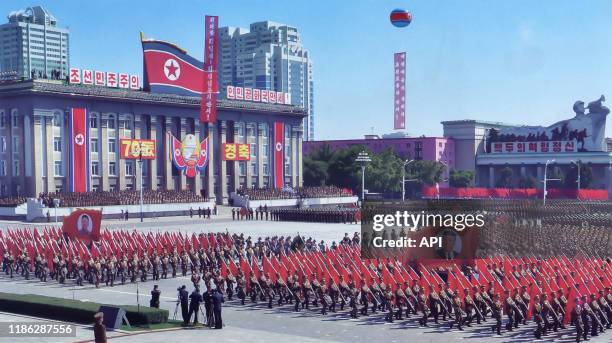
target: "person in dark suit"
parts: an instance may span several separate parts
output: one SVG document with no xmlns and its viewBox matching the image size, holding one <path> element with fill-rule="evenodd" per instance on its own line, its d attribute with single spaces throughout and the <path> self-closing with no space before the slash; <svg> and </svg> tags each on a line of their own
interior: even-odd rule
<svg viewBox="0 0 612 343">
<path fill-rule="evenodd" d="M 193 324 L 194 326 L 198 324 L 198 315 L 200 304 L 203 300 L 198 287 L 196 287 L 189 297 L 190 299 L 189 310 L 188 319 L 188 323 L 191 319 L 193 313 L 194 315 L 194 320 Z"/>
<path fill-rule="evenodd" d="M 159 308 L 160 304 L 160 298 L 161 292 L 158 288 L 158 285 L 154 285 L 154 289 L 151 291 L 151 295 L 150 306 L 151 307 Z"/>
<path fill-rule="evenodd" d="M 221 311 L 222 307 L 222 303 L 224 303 L 224 298 L 222 293 L 216 289 L 215 290 L 214 288 L 212 297 L 213 307 L 214 319 L 215 325 L 214 329 L 222 329 L 223 324 L 222 321 Z"/>
<path fill-rule="evenodd" d="M 182 285 L 179 289 L 179 298 L 181 306 L 181 311 L 184 325 L 188 325 L 190 317 L 189 316 L 188 304 L 189 300 L 189 294 L 187 290 L 185 285 Z"/>
<path fill-rule="evenodd" d="M 95 322 L 94 327 L 94 339 L 96 343 L 106 343 L 107 341 L 106 332 L 106 328 L 103 322 L 104 318 L 104 314 L 101 312 L 99 312 L 94 315 Z"/>
<path fill-rule="evenodd" d="M 202 294 L 203 301 L 205 305 L 206 325 L 210 327 L 213 327 L 214 323 L 213 316 L 212 293 L 209 282 L 205 285 L 207 286 L 207 290 Z"/>
</svg>

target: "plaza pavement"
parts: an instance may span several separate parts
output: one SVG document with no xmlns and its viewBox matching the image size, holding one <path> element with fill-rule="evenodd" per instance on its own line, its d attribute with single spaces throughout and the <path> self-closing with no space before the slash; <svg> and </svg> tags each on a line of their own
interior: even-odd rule
<svg viewBox="0 0 612 343">
<path fill-rule="evenodd" d="M 150 333 L 115 337 L 110 342 L 189 342 L 200 339 L 210 339 L 215 342 L 268 342 L 275 341 L 298 342 L 404 342 L 426 343 L 446 341 L 451 342 L 572 342 L 574 338 L 573 331 L 567 330 L 538 341 L 533 338 L 533 323 L 527 328 L 522 327 L 517 331 L 499 336 L 490 336 L 489 321 L 485 324 L 468 328 L 463 333 L 455 330 L 449 332 L 447 324 L 433 325 L 428 328 L 419 328 L 416 317 L 391 324 L 384 322 L 384 313 L 350 320 L 347 311 L 321 317 L 316 308 L 296 313 L 288 306 L 269 309 L 262 303 L 255 305 L 248 303 L 244 307 L 234 301 L 227 303 L 223 310 L 223 320 L 226 325 L 223 330 L 195 329 Z M 302 235 L 324 240 L 329 243 L 334 240 L 339 241 L 346 231 L 350 235 L 359 230 L 359 224 L 332 224 L 256 221 L 233 221 L 227 212 L 212 220 L 197 218 L 181 217 L 146 219 L 142 224 L 137 218 L 127 221 L 105 220 L 102 226 L 114 229 L 123 228 L 147 231 L 180 231 L 186 233 L 229 231 L 253 236 L 294 235 L 298 232 Z M 97 288 L 87 284 L 83 287 L 75 287 L 70 283 L 61 286 L 55 282 L 44 284 L 34 280 L 27 281 L 19 278 L 12 280 L 0 274 L 0 292 L 24 294 L 37 294 L 74 299 L 86 300 L 109 304 L 126 305 L 148 305 L 153 284 L 158 284 L 162 292 L 161 307 L 170 311 L 170 319 L 174 317 L 178 287 L 184 284 L 191 290 L 190 276 L 133 284 Z M 76 340 L 93 339 L 93 333 L 87 329 L 80 329 Z M 612 330 L 608 330 L 604 335 L 591 340 L 591 342 L 612 342 Z M 67 342 L 71 339 L 27 340 L 23 342 Z M 1 227 L 16 227 L 17 223 L 1 222 Z M 3 313 L 0 321 L 13 317 Z M 181 316 L 179 307 L 176 319 Z M 13 339 L 5 342 L 21 342 Z M 5 341 L 0 337 L 0 343 Z"/>
</svg>

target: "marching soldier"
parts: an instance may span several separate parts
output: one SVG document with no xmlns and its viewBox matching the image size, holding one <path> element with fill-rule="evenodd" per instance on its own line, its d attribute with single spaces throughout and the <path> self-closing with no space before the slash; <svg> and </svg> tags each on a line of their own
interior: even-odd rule
<svg viewBox="0 0 612 343">
<path fill-rule="evenodd" d="M 496 323 L 491 327 L 492 331 L 493 332 L 497 332 L 498 335 L 501 335 L 502 317 L 503 305 L 500 299 L 500 298 L 499 294 L 495 294 L 492 303 L 491 310 L 493 319 L 495 319 Z"/>
<path fill-rule="evenodd" d="M 583 330 L 584 328 L 582 309 L 582 307 L 580 304 L 580 298 L 576 296 L 574 308 L 572 309 L 571 316 L 571 321 L 574 325 L 576 329 L 576 341 L 577 343 L 581 341 L 581 338 L 584 338 L 586 340 L 587 333 Z"/>
<path fill-rule="evenodd" d="M 396 287 L 397 289 L 395 295 L 396 310 L 395 317 L 398 321 L 403 319 L 402 315 L 403 309 L 402 307 L 404 302 L 408 303 L 408 300 L 404 292 L 401 287 L 401 285 L 398 281 Z"/>
<path fill-rule="evenodd" d="M 478 310 L 475 305 L 474 301 L 472 297 L 469 293 L 469 289 L 465 287 L 464 291 L 465 297 L 464 296 L 465 317 L 464 322 L 466 326 L 471 327 L 471 323 L 473 319 L 474 312 L 478 312 Z M 480 324 L 480 317 L 477 315 L 478 324 Z"/>
<path fill-rule="evenodd" d="M 542 335 L 546 333 L 546 332 L 545 328 L 543 324 L 542 311 L 542 304 L 540 303 L 540 299 L 538 295 L 535 295 L 533 299 L 534 303 L 532 311 L 533 318 L 536 325 L 537 326 L 534 332 L 534 336 L 538 339 L 541 339 Z"/>
<path fill-rule="evenodd" d="M 423 316 L 419 319 L 419 325 L 427 327 L 427 319 L 430 314 L 430 310 L 427 304 L 427 298 L 424 292 L 424 290 L 419 288 L 419 291 L 417 299 L 418 299 L 418 309 L 422 312 Z"/>
<path fill-rule="evenodd" d="M 438 294 L 435 290 L 432 284 L 428 287 L 430 288 L 429 301 L 429 307 L 432 315 L 434 319 L 434 324 L 439 324 L 438 320 L 440 311 L 440 299 Z"/>
<path fill-rule="evenodd" d="M 452 329 L 454 325 L 457 325 L 458 330 L 463 331 L 462 326 L 464 322 L 464 318 L 466 314 L 463 309 L 463 306 L 460 298 L 458 294 L 455 294 L 453 300 L 453 311 L 455 316 L 455 320 L 454 321 L 450 323 L 450 329 Z"/>
<path fill-rule="evenodd" d="M 513 299 L 510 295 L 510 291 L 505 289 L 504 293 L 505 299 L 505 307 L 504 311 L 508 317 L 508 322 L 506 325 L 506 330 L 509 331 L 513 331 L 514 324 L 517 314 L 515 313 L 518 309 Z"/>
<path fill-rule="evenodd" d="M 592 318 L 589 312 L 590 312 L 590 308 L 587 301 L 586 296 L 582 296 L 581 300 L 580 310 L 581 318 L 583 325 L 583 329 L 582 336 L 584 340 L 588 340 L 589 331 L 591 330 Z"/>
<path fill-rule="evenodd" d="M 386 320 L 391 323 L 393 322 L 393 314 L 394 316 L 393 307 L 393 298 L 394 296 L 392 290 L 389 288 L 386 293 L 385 296 L 386 301 L 385 302 L 387 306 L 388 312 L 386 316 Z"/>
<path fill-rule="evenodd" d="M 607 324 L 606 329 L 610 329 L 612 325 L 612 299 L 608 300 L 606 298 L 604 294 L 604 290 L 600 290 L 599 293 L 599 302 L 600 306 L 605 313 L 606 313 L 607 319 Z M 606 286 L 605 290 L 609 292 L 610 288 Z M 612 295 L 608 294 L 609 297 L 612 298 Z"/>
</svg>

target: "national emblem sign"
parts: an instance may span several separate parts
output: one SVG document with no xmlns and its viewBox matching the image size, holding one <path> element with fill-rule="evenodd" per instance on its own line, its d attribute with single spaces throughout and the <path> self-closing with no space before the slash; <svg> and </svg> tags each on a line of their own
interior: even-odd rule
<svg viewBox="0 0 612 343">
<path fill-rule="evenodd" d="M 170 157 L 176 167 L 189 177 L 196 177 L 196 171 L 203 172 L 207 165 L 208 161 L 208 137 L 200 142 L 194 134 L 187 134 L 184 138 L 182 142 L 168 132 L 167 136 L 170 147 Z"/>
</svg>

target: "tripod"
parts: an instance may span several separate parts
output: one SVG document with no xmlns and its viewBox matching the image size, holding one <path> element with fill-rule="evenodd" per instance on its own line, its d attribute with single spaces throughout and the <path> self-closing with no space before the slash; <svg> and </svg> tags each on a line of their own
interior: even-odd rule
<svg viewBox="0 0 612 343">
<path fill-rule="evenodd" d="M 176 319 L 177 312 L 180 304 L 180 299 L 177 299 L 174 312 L 173 319 L 173 320 L 177 320 Z"/>
</svg>

